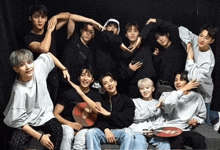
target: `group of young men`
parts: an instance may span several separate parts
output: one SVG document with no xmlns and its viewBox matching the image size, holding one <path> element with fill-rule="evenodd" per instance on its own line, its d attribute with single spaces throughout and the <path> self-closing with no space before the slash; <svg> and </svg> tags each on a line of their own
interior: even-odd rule
<svg viewBox="0 0 220 150">
<path fill-rule="evenodd" d="M 214 129 L 219 131 L 219 112 L 210 111 L 210 105 L 212 97 L 213 86 L 211 75 L 215 62 L 214 56 L 210 47 L 215 39 L 215 30 L 210 26 L 204 26 L 198 37 L 184 27 L 179 27 L 169 22 L 159 19 L 150 18 L 140 33 L 138 23 L 127 23 L 126 28 L 126 34 L 129 44 L 125 45 L 119 33 L 121 24 L 115 19 L 111 18 L 103 26 L 94 20 L 86 17 L 66 12 L 54 16 L 47 22 L 47 10 L 42 4 L 30 7 L 29 19 L 33 25 L 33 30 L 23 39 L 27 48 L 12 52 L 10 58 L 13 68 L 18 75 L 13 86 L 10 100 L 4 112 L 5 117 L 4 122 L 9 126 L 15 128 L 10 143 L 12 149 L 22 149 L 24 144 L 32 137 L 36 138 L 40 143 L 48 149 L 101 149 L 100 143 L 115 143 L 120 144 L 120 149 L 148 149 L 148 143 L 160 149 L 182 149 L 185 144 L 197 149 L 205 149 L 205 138 L 198 133 L 190 131 L 192 127 L 205 122 L 211 125 L 211 121 L 215 120 Z M 89 106 L 84 115 L 88 115 L 93 111 L 98 114 L 95 124 L 90 127 L 84 127 L 73 119 L 72 109 L 80 102 L 86 102 Z M 67 44 L 61 56 L 56 56 L 55 30 L 59 29 L 67 23 Z M 173 126 L 184 130 L 182 134 L 173 138 L 162 138 L 153 135 L 153 130 L 168 126 Z M 80 31 L 80 36 L 75 30 L 76 22 L 84 22 L 84 26 Z M 89 44 L 95 35 L 95 29 L 100 30 L 100 34 L 91 48 Z M 58 67 L 63 75 L 59 76 Z M 192 91 L 196 88 L 198 92 Z"/>
</svg>

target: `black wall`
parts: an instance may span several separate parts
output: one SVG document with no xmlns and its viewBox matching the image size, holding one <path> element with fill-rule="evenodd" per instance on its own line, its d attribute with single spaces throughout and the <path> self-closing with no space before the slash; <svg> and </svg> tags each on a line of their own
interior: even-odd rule
<svg viewBox="0 0 220 150">
<path fill-rule="evenodd" d="M 2 122 L 3 118 L 2 114 L 9 100 L 11 88 L 15 78 L 15 74 L 9 64 L 9 57 L 11 52 L 15 50 L 23 47 L 23 37 L 30 31 L 32 26 L 28 19 L 28 7 L 36 3 L 45 5 L 49 10 L 49 17 L 50 17 L 60 12 L 65 11 L 78 14 L 92 18 L 101 23 L 103 25 L 108 18 L 115 18 L 119 20 L 121 24 L 121 31 L 120 35 L 124 36 L 125 33 L 124 28 L 127 22 L 134 21 L 138 22 L 142 28 L 149 18 L 161 18 L 172 22 L 178 25 L 182 25 L 188 28 L 192 31 L 197 34 L 199 33 L 199 28 L 204 24 L 209 23 L 219 27 L 220 23 L 220 0 L 0 0 L 0 104 L 0 114 L 1 118 L 0 127 L 0 133 L 3 133 L 4 139 L 0 145 L 0 149 L 8 149 L 7 144 L 10 131 Z M 213 97 L 212 109 L 220 111 L 220 100 L 218 100 L 220 96 L 220 79 L 218 76 L 220 72 L 220 54 L 219 50 L 220 46 L 220 40 L 216 40 L 216 44 L 212 46 L 216 57 L 216 65 L 213 74 L 213 78 L 215 86 Z M 65 45 L 63 41 L 65 41 L 65 29 L 61 29 L 60 33 L 60 39 L 58 43 L 60 51 Z"/>
</svg>

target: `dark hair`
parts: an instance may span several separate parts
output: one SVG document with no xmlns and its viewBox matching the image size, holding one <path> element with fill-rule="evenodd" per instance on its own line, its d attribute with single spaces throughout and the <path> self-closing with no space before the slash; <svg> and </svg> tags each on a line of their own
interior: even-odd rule
<svg viewBox="0 0 220 150">
<path fill-rule="evenodd" d="M 216 39 L 216 36 L 217 28 L 214 28 L 213 26 L 209 24 L 206 24 L 202 26 L 200 30 L 200 33 L 205 30 L 209 31 L 208 32 L 208 34 L 212 39 Z"/>
<path fill-rule="evenodd" d="M 136 27 L 139 32 L 140 32 L 139 24 L 136 22 L 130 22 L 128 23 L 127 24 L 125 28 L 127 33 L 127 31 L 133 26 Z"/>
<path fill-rule="evenodd" d="M 32 16 L 35 12 L 39 12 L 41 14 L 39 15 L 46 16 L 48 15 L 48 11 L 46 7 L 42 4 L 38 4 L 40 5 L 33 5 L 29 7 L 29 16 Z"/>
<path fill-rule="evenodd" d="M 103 88 L 102 80 L 104 77 L 109 76 L 114 80 L 115 80 L 114 76 L 109 72 L 108 72 L 104 74 L 99 78 L 99 83 Z"/>
<path fill-rule="evenodd" d="M 84 30 L 88 28 L 87 26 L 89 25 L 94 26 L 90 23 L 85 23 L 87 22 L 83 23 L 83 25 L 82 25 L 80 30 Z"/>
<path fill-rule="evenodd" d="M 110 25 L 111 24 L 117 25 L 116 26 L 118 30 L 118 24 L 115 22 L 111 21 L 107 23 L 106 27 Z"/>
<path fill-rule="evenodd" d="M 184 72 L 178 73 L 176 74 L 180 74 L 180 79 L 183 80 L 185 80 L 188 84 L 189 81 L 188 76 L 188 72 L 186 71 L 182 71 Z"/>
<path fill-rule="evenodd" d="M 158 28 L 154 30 L 154 35 L 157 40 L 158 35 L 159 36 L 162 36 L 167 35 L 168 37 L 169 33 L 159 27 Z M 169 36 L 168 38 L 170 39 Z"/>
<path fill-rule="evenodd" d="M 82 65 L 81 71 L 79 77 L 82 73 L 84 69 L 85 70 L 86 68 L 86 73 L 90 72 L 89 73 L 94 77 L 94 72 L 92 66 L 88 65 L 84 65 L 83 67 Z"/>
</svg>

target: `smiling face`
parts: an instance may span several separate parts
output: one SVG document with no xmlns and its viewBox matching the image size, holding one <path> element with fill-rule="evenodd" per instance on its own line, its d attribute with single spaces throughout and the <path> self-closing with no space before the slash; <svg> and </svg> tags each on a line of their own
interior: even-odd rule
<svg viewBox="0 0 220 150">
<path fill-rule="evenodd" d="M 200 52 L 201 51 L 206 51 L 210 49 L 210 43 L 211 45 L 214 41 L 214 39 L 213 39 L 208 35 L 208 31 L 207 30 L 203 30 L 199 35 L 198 40 L 198 44 Z"/>
<path fill-rule="evenodd" d="M 117 90 L 116 85 L 117 87 L 117 81 L 116 81 L 110 76 L 105 76 L 102 80 L 102 84 L 105 91 L 111 96 L 115 95 L 116 93 L 117 95 Z"/>
<path fill-rule="evenodd" d="M 139 35 L 139 31 L 138 31 L 137 27 L 136 27 L 133 25 L 127 30 L 126 35 L 126 36 L 130 42 L 136 42 Z"/>
<path fill-rule="evenodd" d="M 47 19 L 48 19 L 46 15 L 44 15 L 39 12 L 35 11 L 32 16 L 29 17 L 29 19 L 32 23 L 33 24 L 33 28 L 35 28 L 39 30 L 44 29 L 45 23 L 46 25 Z"/>
<path fill-rule="evenodd" d="M 94 27 L 92 25 L 88 24 L 87 24 L 84 29 L 81 30 L 81 39 L 83 43 L 88 44 L 89 41 L 94 37 L 95 33 Z"/>
<path fill-rule="evenodd" d="M 17 72 L 19 76 L 19 80 L 23 82 L 26 82 L 32 79 L 34 71 L 34 63 L 31 61 L 28 61 L 20 63 L 16 66 L 12 68 L 16 71 L 14 72 Z"/>
<path fill-rule="evenodd" d="M 187 83 L 187 81 L 183 79 L 182 79 L 180 74 L 177 74 L 175 78 L 175 79 L 174 83 L 176 90 L 179 90 L 183 88 Z"/>
<path fill-rule="evenodd" d="M 141 85 L 139 88 L 139 90 L 141 94 L 143 99 L 146 100 L 151 100 L 152 98 L 152 93 L 154 92 L 155 88 L 153 86 L 149 85 Z"/>
<path fill-rule="evenodd" d="M 86 69 L 83 69 L 83 70 L 79 78 L 80 86 L 83 88 L 89 88 L 89 86 L 93 83 L 94 79 L 92 74 Z"/>
</svg>

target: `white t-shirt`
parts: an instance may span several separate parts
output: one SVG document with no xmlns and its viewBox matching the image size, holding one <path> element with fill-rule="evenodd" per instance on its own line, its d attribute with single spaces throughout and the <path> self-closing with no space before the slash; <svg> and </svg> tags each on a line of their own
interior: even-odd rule
<svg viewBox="0 0 220 150">
<path fill-rule="evenodd" d="M 42 54 L 34 61 L 34 65 L 35 65 L 33 78 L 28 82 L 22 82 L 16 79 L 13 85 L 10 99 L 8 104 L 3 114 L 5 115 L 5 119 L 4 120 L 5 124 L 11 127 L 15 128 L 19 128 L 22 126 L 27 124 L 31 126 L 40 126 L 42 125 L 51 119 L 54 118 L 53 111 L 53 104 L 51 99 L 47 88 L 47 84 L 46 80 L 49 73 L 55 66 L 53 61 L 49 55 L 50 54 Z"/>
</svg>

